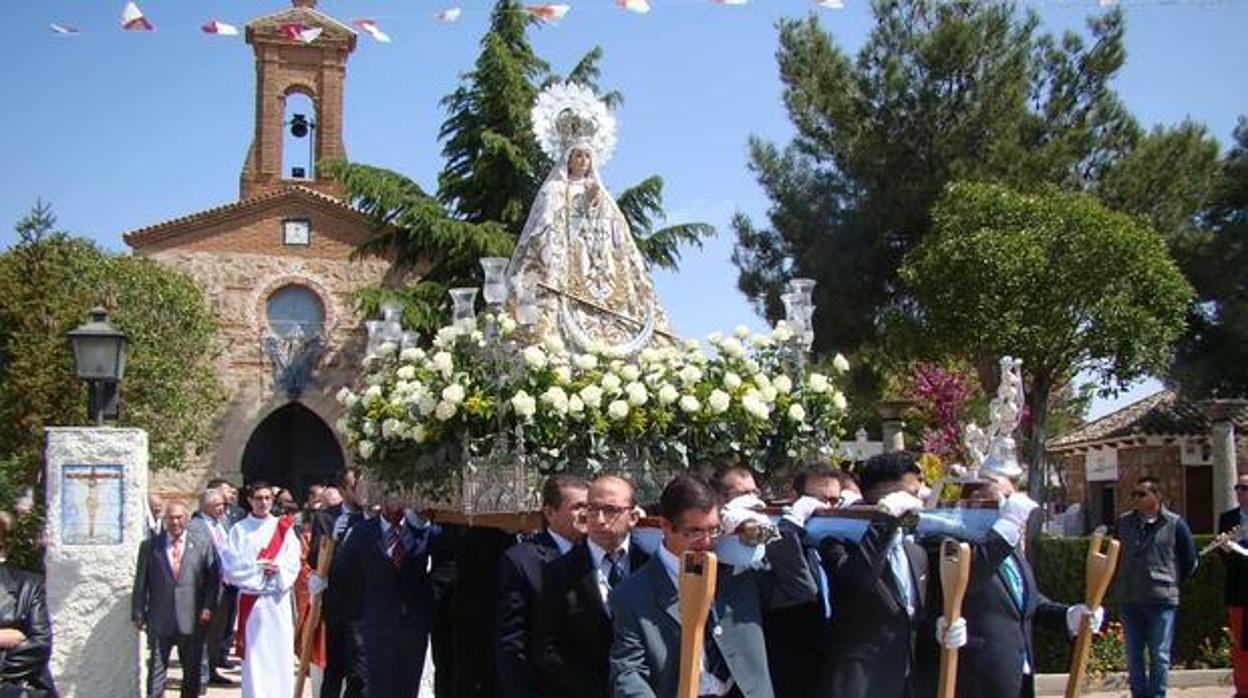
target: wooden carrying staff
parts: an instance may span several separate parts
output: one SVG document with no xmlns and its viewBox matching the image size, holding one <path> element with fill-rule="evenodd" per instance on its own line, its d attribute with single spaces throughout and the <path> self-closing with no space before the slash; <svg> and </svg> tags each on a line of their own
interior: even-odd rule
<svg viewBox="0 0 1248 698">
<path fill-rule="evenodd" d="M 677 698 L 697 698 L 699 694 L 699 679 L 706 621 L 714 598 L 717 578 L 717 559 L 713 552 L 688 552 L 684 553 L 679 578 L 678 592 L 681 626 L 680 678 Z"/>
<path fill-rule="evenodd" d="M 952 626 L 961 616 L 961 611 L 970 575 L 971 555 L 969 543 L 959 542 L 951 538 L 945 538 L 941 543 L 940 566 L 940 575 L 943 597 L 943 612 L 948 625 Z M 941 645 L 938 693 L 939 698 L 954 698 L 956 689 L 958 662 L 958 649 L 947 648 Z"/>
<path fill-rule="evenodd" d="M 302 698 L 304 685 L 308 672 L 313 642 L 321 619 L 321 607 L 324 590 L 322 593 L 314 595 L 310 602 L 308 616 L 300 639 L 299 668 L 297 675 L 293 698 Z M 322 580 L 327 580 L 335 546 L 332 536 L 326 536 L 321 539 L 318 549 L 318 561 L 316 573 Z"/>
<path fill-rule="evenodd" d="M 1110 538 L 1105 553 L 1101 552 L 1103 537 L 1102 532 L 1098 531 L 1093 534 L 1087 555 L 1086 568 L 1086 604 L 1089 609 L 1096 609 L 1100 606 L 1114 574 L 1119 555 L 1120 545 L 1118 540 Z M 1073 654 L 1065 694 L 1065 698 L 1073 698 L 1081 694 L 1086 671 L 1086 666 L 1092 643 L 1091 616 L 1085 616 L 1081 620 Z"/>
</svg>

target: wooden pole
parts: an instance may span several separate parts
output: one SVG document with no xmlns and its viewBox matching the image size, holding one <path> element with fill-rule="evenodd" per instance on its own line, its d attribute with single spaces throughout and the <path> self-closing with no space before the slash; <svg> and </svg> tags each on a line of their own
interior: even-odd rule
<svg viewBox="0 0 1248 698">
<path fill-rule="evenodd" d="M 679 580 L 678 593 L 681 622 L 680 677 L 677 698 L 697 698 L 699 694 L 699 678 L 706 622 L 715 594 L 717 574 L 717 559 L 713 552 L 688 552 L 684 553 Z"/>
<path fill-rule="evenodd" d="M 941 543 L 940 570 L 943 598 L 943 611 L 946 620 L 950 627 L 961 618 L 961 611 L 970 575 L 971 553 L 969 544 L 946 537 Z M 938 694 L 939 698 L 954 698 L 956 689 L 958 662 L 958 649 L 945 648 L 942 643 L 940 659 Z"/>
<path fill-rule="evenodd" d="M 316 634 L 316 630 L 321 621 L 321 607 L 323 595 L 323 590 L 322 593 L 314 595 L 310 602 L 307 622 L 305 623 L 300 641 L 299 664 L 294 693 L 294 698 L 302 698 L 303 690 L 308 671 L 313 643 Z M 334 552 L 335 544 L 332 536 L 323 536 L 320 542 L 318 550 L 318 561 L 316 573 L 323 581 L 327 579 Z"/>
<path fill-rule="evenodd" d="M 1120 550 L 1120 542 L 1110 537 L 1105 553 L 1101 552 L 1103 537 L 1102 533 L 1098 531 L 1093 534 L 1087 555 L 1086 570 L 1086 594 L 1085 603 L 1089 609 L 1096 609 L 1100 606 L 1115 572 Z M 1074 698 L 1082 694 L 1082 686 L 1086 673 L 1086 666 L 1092 643 L 1091 617 L 1086 616 L 1081 620 L 1071 661 L 1065 694 L 1065 698 Z"/>
</svg>

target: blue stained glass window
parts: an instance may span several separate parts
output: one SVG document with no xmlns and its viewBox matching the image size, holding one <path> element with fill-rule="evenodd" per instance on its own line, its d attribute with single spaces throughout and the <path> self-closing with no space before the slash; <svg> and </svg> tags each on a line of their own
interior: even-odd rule
<svg viewBox="0 0 1248 698">
<path fill-rule="evenodd" d="M 273 334 L 284 337 L 292 333 L 297 327 L 306 338 L 319 334 L 324 320 L 324 308 L 320 297 L 309 288 L 299 285 L 287 285 L 276 290 L 269 297 L 266 310 L 269 327 Z"/>
</svg>

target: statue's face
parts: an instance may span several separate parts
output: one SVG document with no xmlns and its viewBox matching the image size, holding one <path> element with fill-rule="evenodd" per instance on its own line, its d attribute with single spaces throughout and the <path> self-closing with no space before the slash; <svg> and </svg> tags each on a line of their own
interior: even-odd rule
<svg viewBox="0 0 1248 698">
<path fill-rule="evenodd" d="M 578 148 L 571 151 L 568 158 L 568 173 L 571 178 L 580 178 L 586 176 L 590 169 L 592 162 L 589 152 Z"/>
</svg>

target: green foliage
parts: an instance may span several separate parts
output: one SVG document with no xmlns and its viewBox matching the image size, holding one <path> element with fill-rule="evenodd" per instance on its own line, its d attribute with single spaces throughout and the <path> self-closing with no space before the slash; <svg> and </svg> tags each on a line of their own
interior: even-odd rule
<svg viewBox="0 0 1248 698">
<path fill-rule="evenodd" d="M 216 328 L 214 316 L 191 278 L 147 259 L 106 254 L 87 240 L 54 231 L 55 219 L 42 203 L 17 225 L 19 242 L 0 256 L 0 452 L 17 464 L 5 469 L 15 484 L 36 484 L 45 427 L 86 424 L 86 387 L 76 379 L 65 333 L 86 320 L 86 312 L 97 303 L 110 310 L 110 321 L 129 336 L 130 356 L 121 390 L 121 426 L 138 427 L 148 431 L 151 462 L 155 468 L 180 467 L 189 453 L 207 446 L 223 392 L 213 370 Z"/>
<path fill-rule="evenodd" d="M 1159 235 L 1129 216 L 1106 209 L 1089 195 L 1053 192 L 1035 195 L 1021 194 L 998 184 L 951 183 L 933 210 L 933 233 L 906 257 L 899 273 L 913 301 L 894 315 L 892 326 L 901 336 L 920 337 L 929 352 L 968 355 L 978 364 L 1006 354 L 1022 359 L 1032 417 L 1029 463 L 1041 463 L 1050 395 L 1078 372 L 1086 371 L 1108 386 L 1123 386 L 1138 377 L 1163 370 L 1169 363 L 1169 350 L 1182 331 L 1191 290 Z"/>
<path fill-rule="evenodd" d="M 1235 133 L 1235 144 L 1223 160 L 1215 189 L 1203 214 L 1200 228 L 1180 241 L 1177 254 L 1197 293 L 1197 301 L 1189 316 L 1189 329 L 1179 344 L 1171 377 L 1181 385 L 1186 395 L 1202 397 L 1220 393 L 1223 397 L 1248 395 L 1248 119 L 1241 117 Z"/>
<path fill-rule="evenodd" d="M 385 299 L 403 303 L 405 325 L 432 335 L 446 317 L 447 288 L 480 284 L 480 256 L 509 256 L 552 161 L 539 149 L 529 114 L 540 86 L 567 79 L 590 86 L 611 107 L 623 100 L 617 90 L 603 94 L 599 87 L 601 48 L 593 47 L 564 78 L 552 72 L 548 64 L 534 53 L 525 31 L 536 22 L 516 0 L 497 0 L 474 70 L 463 75 L 460 86 L 441 101 L 448 115 L 439 132 L 445 160 L 436 195 L 428 193 L 406 176 L 376 167 L 343 162 L 325 162 L 321 169 L 342 182 L 350 199 L 372 218 L 377 234 L 357 250 L 358 254 L 393 255 L 399 265 L 420 275 L 419 281 L 405 288 L 369 288 L 356 296 L 363 312 L 373 314 Z M 715 233 L 712 226 L 697 222 L 654 229 L 665 218 L 662 202 L 662 179 L 655 175 L 624 191 L 617 200 L 650 267 L 676 268 L 682 245 L 701 245 L 701 239 Z"/>
<path fill-rule="evenodd" d="M 1220 645 L 1226 636 L 1223 598 L 1225 569 L 1218 555 L 1202 557 L 1197 572 L 1182 588 L 1172 659 L 1172 666 L 1191 668 L 1225 667 L 1230 663 L 1221 663 Z M 1082 601 L 1085 593 L 1085 564 L 1089 538 L 1060 538 L 1042 537 L 1029 543 L 1034 547 L 1034 569 L 1041 591 L 1056 602 L 1071 603 Z M 1064 630 L 1037 627 L 1035 641 L 1037 671 L 1043 673 L 1064 673 L 1068 668 L 1072 645 Z M 1102 672 L 1125 671 L 1125 650 L 1121 645 L 1121 636 L 1099 639 L 1094 646 L 1091 668 Z M 1111 598 L 1106 601 L 1107 624 L 1118 623 L 1118 604 Z M 1212 536 L 1196 536 L 1197 547 L 1204 547 Z"/>
</svg>

